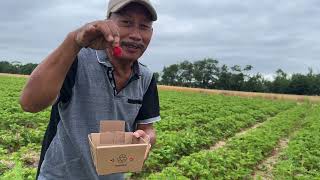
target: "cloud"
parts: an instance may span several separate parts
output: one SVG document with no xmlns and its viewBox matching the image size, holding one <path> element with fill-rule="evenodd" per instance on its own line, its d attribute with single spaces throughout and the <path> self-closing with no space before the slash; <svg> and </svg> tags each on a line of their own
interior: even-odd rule
<svg viewBox="0 0 320 180">
<path fill-rule="evenodd" d="M 216 59 L 222 64 L 233 65 L 238 64 L 243 66 L 249 64 L 254 66 L 254 72 L 269 74 L 280 68 L 288 72 L 306 72 L 310 66 L 319 72 L 319 58 L 320 43 L 318 39 L 320 24 L 318 20 L 320 16 L 320 2 L 315 0 L 301 1 L 287 1 L 265 0 L 258 1 L 218 0 L 214 1 L 210 0 L 189 1 L 177 0 L 173 1 L 163 0 L 153 0 L 158 13 L 159 19 L 154 25 L 154 36 L 149 48 L 141 59 L 142 63 L 146 64 L 154 71 L 160 71 L 165 66 L 185 60 L 194 61 L 209 57 Z M 104 19 L 107 1 L 67 1 L 57 0 L 48 2 L 37 0 L 31 3 L 12 0 L 0 2 L 0 18 L 1 22 L 0 49 L 1 59 L 39 62 L 63 40 L 67 33 L 88 22 L 99 19 Z"/>
</svg>

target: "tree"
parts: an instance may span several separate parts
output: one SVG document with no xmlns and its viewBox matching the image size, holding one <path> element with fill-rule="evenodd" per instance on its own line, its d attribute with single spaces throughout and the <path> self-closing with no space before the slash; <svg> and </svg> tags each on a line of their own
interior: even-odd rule
<svg viewBox="0 0 320 180">
<path fill-rule="evenodd" d="M 243 69 L 240 65 L 235 65 L 230 68 L 226 65 L 219 66 L 217 60 L 208 58 L 192 63 L 186 60 L 178 64 L 174 64 L 164 68 L 162 72 L 163 74 L 161 79 L 161 83 L 169 85 L 180 86 L 197 87 L 204 88 L 242 91 L 261 92 L 292 94 L 316 95 L 320 95 L 320 74 L 315 74 L 311 68 L 309 68 L 309 73 L 305 75 L 296 73 L 290 76 L 279 68 L 276 72 L 275 79 L 272 81 L 267 80 L 259 73 L 252 75 L 248 74 L 254 67 L 250 65 L 246 65 Z M 156 74 L 157 79 L 159 79 L 159 74 Z"/>
<path fill-rule="evenodd" d="M 179 82 L 184 86 L 191 87 L 192 85 L 192 80 L 194 79 L 194 75 L 193 74 L 194 68 L 192 63 L 186 60 L 184 61 L 183 62 L 179 64 L 179 77 L 180 75 Z"/>
<path fill-rule="evenodd" d="M 29 63 L 28 64 L 22 65 L 20 65 L 18 70 L 18 74 L 24 74 L 28 75 L 32 73 L 32 72 L 37 66 L 37 64 Z"/>
<path fill-rule="evenodd" d="M 230 90 L 235 90 L 240 91 L 245 89 L 245 82 L 249 77 L 249 75 L 245 73 L 253 68 L 252 67 L 251 65 L 246 65 L 246 67 L 242 69 L 241 66 L 237 65 L 233 65 L 235 66 L 231 67 L 232 73 L 230 77 L 229 83 Z"/>
<path fill-rule="evenodd" d="M 160 74 L 157 72 L 156 71 L 153 75 L 155 79 L 156 82 L 158 83 L 159 82 Z"/>
<path fill-rule="evenodd" d="M 168 85 L 178 85 L 178 80 L 179 76 L 178 75 L 179 65 L 177 64 L 173 64 L 168 67 L 164 67 L 163 72 L 162 79 L 162 83 Z"/>
<path fill-rule="evenodd" d="M 37 64 L 30 63 L 23 65 L 18 61 L 13 61 L 12 63 L 5 61 L 0 61 L 0 73 L 4 73 L 21 74 L 27 74 L 25 75 L 31 74 L 32 71 L 36 68 Z"/>
<path fill-rule="evenodd" d="M 0 64 L 0 72 L 3 73 L 17 73 L 17 68 L 11 64 L 7 61 L 1 61 Z"/>
<path fill-rule="evenodd" d="M 301 74 L 293 74 L 289 83 L 287 93 L 294 94 L 302 95 L 307 93 L 310 89 L 310 85 L 312 85 L 308 83 L 308 77 Z"/>
<path fill-rule="evenodd" d="M 229 73 L 229 70 L 228 66 L 224 64 L 218 71 L 218 75 L 216 83 L 216 88 L 219 89 L 230 89 L 230 83 L 231 77 L 232 75 L 230 71 Z"/>
<path fill-rule="evenodd" d="M 206 59 L 198 61 L 197 61 L 193 64 L 194 68 L 193 69 L 193 73 L 196 85 L 197 86 L 203 88 L 213 88 L 215 83 L 217 80 L 219 68 L 217 66 L 218 62 L 219 61 L 208 58 L 210 59 Z"/>
<path fill-rule="evenodd" d="M 279 69 L 276 71 L 276 75 L 275 79 L 271 85 L 270 90 L 272 91 L 270 92 L 279 93 L 287 93 L 288 91 L 288 87 L 290 82 L 288 78 L 286 77 L 288 76 L 283 70 Z"/>
<path fill-rule="evenodd" d="M 249 77 L 249 78 L 245 83 L 243 91 L 244 89 L 244 91 L 253 92 L 267 92 L 268 90 L 268 89 L 265 85 L 265 81 L 263 77 L 260 73 L 256 73 L 258 74 L 251 76 L 253 77 Z"/>
</svg>

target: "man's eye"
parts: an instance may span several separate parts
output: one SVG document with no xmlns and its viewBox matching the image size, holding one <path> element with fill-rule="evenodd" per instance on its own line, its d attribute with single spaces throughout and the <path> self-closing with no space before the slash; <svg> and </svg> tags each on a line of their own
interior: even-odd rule
<svg viewBox="0 0 320 180">
<path fill-rule="evenodd" d="M 140 28 L 143 30 L 150 30 L 151 28 L 151 26 L 146 25 L 142 24 L 141 26 L 140 24 Z"/>
<path fill-rule="evenodd" d="M 121 25 L 128 26 L 129 26 L 133 23 L 130 21 L 126 20 L 122 20 L 121 23 Z"/>
</svg>

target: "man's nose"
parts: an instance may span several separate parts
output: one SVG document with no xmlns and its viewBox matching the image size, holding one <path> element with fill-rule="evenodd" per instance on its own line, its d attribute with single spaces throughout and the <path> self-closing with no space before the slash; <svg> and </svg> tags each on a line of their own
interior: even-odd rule
<svg viewBox="0 0 320 180">
<path fill-rule="evenodd" d="M 141 33 L 139 29 L 140 28 L 134 27 L 132 28 L 130 29 L 132 29 L 130 33 L 129 38 L 135 41 L 141 41 L 142 39 Z"/>
</svg>

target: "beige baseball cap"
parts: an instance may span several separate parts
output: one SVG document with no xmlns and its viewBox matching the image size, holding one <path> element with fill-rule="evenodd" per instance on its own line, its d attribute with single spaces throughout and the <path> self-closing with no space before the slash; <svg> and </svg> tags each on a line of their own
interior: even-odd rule
<svg viewBox="0 0 320 180">
<path fill-rule="evenodd" d="M 150 13 L 151 15 L 152 21 L 156 21 L 157 19 L 157 14 L 155 9 L 149 0 L 109 0 L 107 14 L 107 18 L 109 18 L 111 14 L 111 13 L 119 11 L 121 9 L 130 3 L 134 2 L 137 3 L 141 4 L 141 5 L 145 6 Z"/>
</svg>

